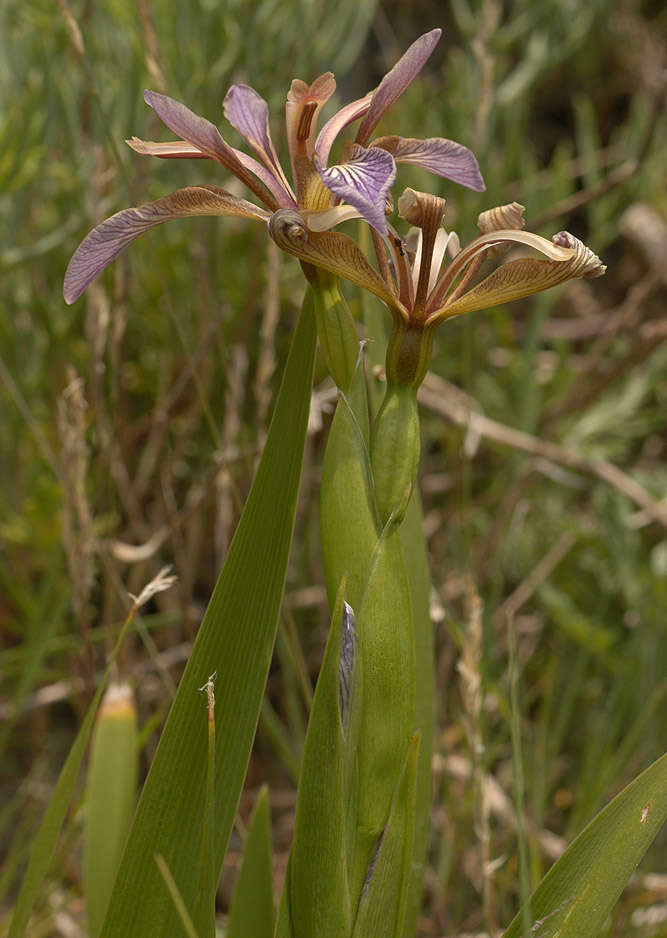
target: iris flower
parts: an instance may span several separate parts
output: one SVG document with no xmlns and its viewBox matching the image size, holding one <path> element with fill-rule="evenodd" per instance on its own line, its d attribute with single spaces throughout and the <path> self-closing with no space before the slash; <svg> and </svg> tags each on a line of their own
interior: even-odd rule
<svg viewBox="0 0 667 938">
<path fill-rule="evenodd" d="M 574 278 L 594 278 L 604 274 L 606 268 L 595 254 L 578 239 L 566 231 L 558 232 L 550 241 L 541 236 L 524 230 L 523 206 L 513 203 L 483 212 L 478 219 L 479 237 L 462 249 L 456 233 L 444 230 L 445 199 L 407 188 L 398 201 L 399 216 L 413 227 L 403 239 L 390 224 L 385 239 L 372 230 L 380 277 L 362 284 L 386 303 L 394 316 L 394 328 L 387 355 L 388 376 L 399 383 L 419 386 L 427 367 L 434 327 L 448 319 L 461 314 L 491 307 L 534 294 Z M 310 235 L 303 224 L 290 217 L 292 213 L 279 211 L 268 223 L 281 248 L 304 260 L 308 260 Z M 478 277 L 485 260 L 502 254 L 513 246 L 531 248 L 543 257 L 524 256 L 507 260 L 482 279 Z M 355 282 L 362 282 L 350 263 L 342 275 Z"/>
<path fill-rule="evenodd" d="M 417 39 L 371 93 L 343 107 L 317 132 L 318 113 L 333 95 L 336 86 L 333 73 L 325 73 L 309 85 L 299 79 L 293 80 L 286 103 L 286 132 L 292 183 L 281 165 L 269 131 L 268 106 L 262 97 L 248 85 L 232 85 L 224 99 L 224 114 L 255 156 L 236 149 L 224 141 L 215 125 L 167 96 L 146 90 L 144 100 L 179 139 L 161 144 L 133 138 L 127 142 L 136 152 L 163 158 L 213 159 L 243 182 L 261 206 L 212 185 L 191 186 L 136 208 L 125 209 L 98 225 L 83 241 L 70 261 L 65 277 L 64 298 L 70 304 L 141 233 L 172 218 L 194 215 L 227 215 L 252 219 L 266 224 L 275 215 L 270 233 L 280 234 L 281 226 L 296 224 L 307 231 L 301 250 L 302 260 L 378 292 L 383 288 L 382 280 L 350 238 L 330 229 L 353 216 L 365 219 L 380 236 L 387 237 L 386 209 L 388 193 L 396 175 L 396 162 L 412 163 L 479 192 L 485 188 L 475 156 L 464 146 L 444 138 L 415 139 L 389 135 L 372 139 L 373 132 L 389 107 L 416 78 L 438 42 L 442 31 L 436 28 Z M 333 143 L 345 127 L 360 120 L 354 141 L 346 143 L 341 164 L 328 166 Z"/>
</svg>

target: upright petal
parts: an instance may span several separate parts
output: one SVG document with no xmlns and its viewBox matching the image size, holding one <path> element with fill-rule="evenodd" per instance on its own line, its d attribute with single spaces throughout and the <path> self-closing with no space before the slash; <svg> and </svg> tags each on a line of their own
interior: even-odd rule
<svg viewBox="0 0 667 938">
<path fill-rule="evenodd" d="M 467 147 L 453 141 L 442 138 L 427 138 L 422 140 L 413 138 L 404 138 L 397 136 L 386 136 L 373 140 L 372 146 L 381 148 L 392 154 L 396 162 L 404 162 L 419 166 L 435 174 L 477 191 L 485 191 L 485 186 L 476 157 Z"/>
<path fill-rule="evenodd" d="M 146 231 L 173 218 L 195 215 L 223 215 L 243 217 L 265 222 L 270 217 L 269 213 L 214 186 L 196 186 L 182 189 L 158 200 L 138 207 L 122 210 L 101 223 L 86 236 L 71 258 L 65 276 L 63 294 L 66 302 L 70 304 L 80 297 L 89 284 L 134 240 Z"/>
<path fill-rule="evenodd" d="M 322 165 L 327 165 L 332 145 L 339 133 L 347 126 L 367 113 L 373 96 L 373 91 L 364 97 L 348 104 L 342 108 L 325 123 L 316 140 L 314 151 Z"/>
<path fill-rule="evenodd" d="M 223 111 L 228 120 L 260 158 L 264 164 L 276 177 L 293 200 L 293 193 L 283 171 L 270 135 L 268 104 L 253 88 L 244 84 L 230 86 L 223 103 Z"/>
<path fill-rule="evenodd" d="M 383 79 L 375 91 L 368 111 L 358 130 L 356 142 L 362 145 L 367 144 L 373 131 L 386 111 L 411 83 L 419 73 L 432 53 L 440 38 L 442 30 L 438 28 L 423 35 L 415 41 Z"/>
<path fill-rule="evenodd" d="M 350 151 L 350 158 L 344 163 L 328 168 L 316 167 L 325 186 L 336 196 L 356 208 L 364 219 L 383 235 L 387 234 L 385 212 L 386 196 L 395 178 L 396 170 L 393 159 L 386 151 L 376 148 L 366 148 L 353 145 Z"/>
<path fill-rule="evenodd" d="M 156 112 L 165 125 L 176 134 L 222 165 L 236 176 L 270 208 L 275 210 L 279 204 L 272 193 L 241 163 L 234 151 L 223 139 L 214 124 L 193 112 L 183 104 L 159 93 L 148 90 L 144 92 L 144 99 Z"/>
<path fill-rule="evenodd" d="M 309 85 L 299 79 L 293 80 L 287 97 L 286 108 L 286 129 L 291 163 L 293 172 L 297 156 L 304 156 L 310 159 L 313 155 L 318 113 L 322 107 L 332 96 L 337 86 L 332 72 L 326 72 Z"/>
</svg>

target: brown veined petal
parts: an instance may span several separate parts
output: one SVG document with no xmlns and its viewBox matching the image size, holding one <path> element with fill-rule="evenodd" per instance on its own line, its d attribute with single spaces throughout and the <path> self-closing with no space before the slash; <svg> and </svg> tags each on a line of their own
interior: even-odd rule
<svg viewBox="0 0 667 938">
<path fill-rule="evenodd" d="M 181 189 L 165 197 L 138 207 L 122 210 L 95 227 L 83 240 L 70 260 L 65 276 L 63 293 L 65 301 L 70 304 L 77 300 L 92 281 L 135 239 L 149 229 L 172 219 L 196 215 L 217 215 L 242 217 L 264 222 L 270 217 L 270 213 L 217 187 L 206 185 Z"/>
<path fill-rule="evenodd" d="M 329 231 L 321 232 L 309 230 L 304 220 L 299 213 L 289 210 L 280 210 L 272 215 L 268 223 L 269 233 L 278 246 L 287 253 L 358 285 L 379 297 L 394 311 L 407 319 L 407 312 L 377 272 L 368 262 L 352 238 L 341 233 Z"/>
<path fill-rule="evenodd" d="M 543 291 L 568 280 L 582 277 L 593 278 L 602 275 L 606 269 L 597 256 L 580 241 L 566 232 L 561 232 L 553 238 L 553 255 L 567 249 L 570 256 L 564 259 L 521 258 L 501 265 L 481 282 L 454 301 L 431 314 L 428 319 L 429 323 L 441 322 L 451 317 L 505 303 Z M 548 255 L 552 252 L 544 250 Z"/>
</svg>

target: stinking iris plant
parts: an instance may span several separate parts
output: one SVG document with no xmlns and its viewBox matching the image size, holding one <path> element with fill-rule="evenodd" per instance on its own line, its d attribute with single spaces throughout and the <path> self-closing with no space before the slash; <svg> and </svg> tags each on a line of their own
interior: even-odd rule
<svg viewBox="0 0 667 938">
<path fill-rule="evenodd" d="M 212 185 L 191 186 L 142 206 L 119 211 L 89 233 L 70 260 L 63 293 L 70 304 L 141 233 L 172 218 L 194 215 L 229 215 L 260 221 L 280 248 L 299 259 L 307 277 L 322 350 L 340 394 L 326 449 L 321 492 L 321 546 L 332 625 L 309 722 L 298 794 L 294 838 L 276 926 L 276 938 L 414 936 L 426 845 L 422 832 L 429 812 L 430 708 L 417 705 L 412 586 L 406 573 L 399 532 L 416 479 L 419 456 L 419 426 L 416 393 L 428 367 L 435 327 L 450 317 L 527 296 L 574 277 L 594 277 L 605 271 L 597 256 L 564 231 L 549 241 L 523 230 L 522 207 L 515 203 L 485 212 L 479 217 L 480 236 L 462 250 L 457 235 L 444 229 L 445 200 L 408 188 L 398 200 L 398 216 L 411 227 L 404 238 L 388 220 L 397 163 L 407 162 L 477 191 L 485 189 L 477 162 L 468 148 L 443 138 L 372 137 L 378 124 L 392 104 L 418 75 L 441 36 L 437 28 L 418 38 L 372 93 L 343 107 L 316 132 L 319 113 L 335 92 L 334 76 L 327 72 L 310 84 L 294 80 L 286 104 L 286 138 L 291 170 L 290 183 L 270 137 L 267 103 L 248 85 L 232 85 L 224 100 L 224 114 L 255 156 L 227 145 L 214 125 L 167 96 L 147 90 L 145 100 L 179 140 L 163 143 L 129 140 L 136 152 L 168 159 L 214 159 L 246 185 L 259 205 Z M 363 361 L 355 323 L 339 291 L 338 276 L 378 296 L 392 313 L 393 327 L 386 358 L 387 393 L 370 431 Z M 373 266 L 353 239 L 332 229 L 353 217 L 368 223 L 377 262 Z M 536 250 L 543 258 L 510 258 L 478 282 L 481 265 L 514 244 Z M 345 128 L 359 120 L 355 137 L 344 146 L 340 163 L 328 166 L 334 141 Z M 419 667 L 429 668 L 429 651 Z"/>
</svg>

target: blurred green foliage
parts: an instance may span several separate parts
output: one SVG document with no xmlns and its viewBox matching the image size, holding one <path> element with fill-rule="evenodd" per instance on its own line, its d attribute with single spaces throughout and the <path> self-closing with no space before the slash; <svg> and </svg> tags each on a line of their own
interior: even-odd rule
<svg viewBox="0 0 667 938">
<path fill-rule="evenodd" d="M 528 227 L 548 236 L 566 227 L 608 263 L 607 277 L 449 323 L 438 335 L 432 370 L 465 391 L 486 416 L 592 461 L 612 463 L 626 475 L 612 479 L 467 432 L 434 408 L 424 408 L 421 477 L 433 579 L 438 665 L 437 801 L 422 929 L 424 936 L 483 929 L 483 863 L 473 824 L 476 790 L 461 767 L 475 764 L 455 662 L 470 636 L 465 587 L 470 577 L 483 603 L 481 766 L 505 794 L 509 808 L 491 807 L 491 858 L 501 858 L 490 886 L 496 918 L 506 925 L 518 907 L 517 832 L 511 817 L 515 781 L 509 730 L 514 717 L 521 730 L 529 875 L 534 884 L 552 861 L 543 833 L 571 839 L 611 795 L 666 748 L 664 701 L 667 690 L 667 529 L 638 503 L 623 480 L 631 479 L 657 504 L 665 498 L 667 363 L 664 314 L 667 193 L 664 184 L 665 9 L 641 0 L 544 1 L 452 0 L 451 4 L 324 0 L 71 2 L 85 52 L 79 55 L 61 7 L 46 0 L 6 0 L 0 7 L 0 538 L 0 703 L 12 733 L 4 733 L 0 800 L 27 814 L 40 813 L 76 728 L 87 686 L 125 613 L 124 591 L 137 592 L 165 562 L 174 564 L 180 586 L 156 600 L 143 619 L 149 650 L 137 639 L 122 667 L 137 683 L 167 667 L 178 677 L 183 659 L 168 654 L 193 636 L 222 560 L 251 476 L 304 287 L 296 263 L 270 255 L 261 230 L 225 219 L 188 220 L 160 227 L 138 241 L 83 300 L 67 308 L 61 297 L 63 271 L 79 239 L 104 216 L 198 180 L 228 185 L 217 165 L 140 158 L 123 146 L 124 137 L 164 139 L 163 129 L 141 99 L 144 86 L 167 92 L 218 124 L 232 145 L 240 142 L 222 119 L 221 100 L 232 81 L 250 82 L 270 103 L 274 138 L 283 158 L 282 109 L 290 81 L 332 69 L 339 79 L 341 103 L 369 90 L 415 36 L 437 24 L 446 31 L 435 55 L 380 128 L 415 136 L 448 136 L 476 150 L 488 189 L 476 194 L 402 167 L 398 184 L 430 189 L 448 199 L 447 224 L 469 240 L 481 210 L 516 199 L 527 206 Z M 317 544 L 317 497 L 324 433 L 311 434 L 278 656 L 268 687 L 267 712 L 275 718 L 259 736 L 248 784 L 290 789 L 285 753 L 302 751 L 305 713 L 324 643 L 326 613 Z M 3 815 L 0 838 L 7 851 L 0 873 L 0 907 L 9 908 L 31 833 Z M 660 934 L 639 908 L 664 898 L 664 892 L 628 890 L 605 934 L 648 937 Z M 166 678 L 138 690 L 140 727 L 156 728 L 170 703 Z M 512 714 L 508 670 L 510 620 L 516 632 L 520 712 Z M 82 890 L 69 858 L 54 876 L 65 908 Z M 63 680 L 72 706 L 46 705 L 36 690 Z M 81 827 L 76 815 L 62 856 L 76 856 Z M 74 413 L 70 388 L 79 375 L 85 408 Z M 276 853 L 288 849 L 284 818 L 277 818 Z M 143 768 L 151 761 L 156 736 L 146 732 Z M 642 869 L 657 869 L 662 837 Z M 28 777 L 28 808 L 13 796 Z M 643 223 L 632 227 L 629 212 L 639 209 Z M 223 878 L 221 909 L 231 885 Z"/>
</svg>

